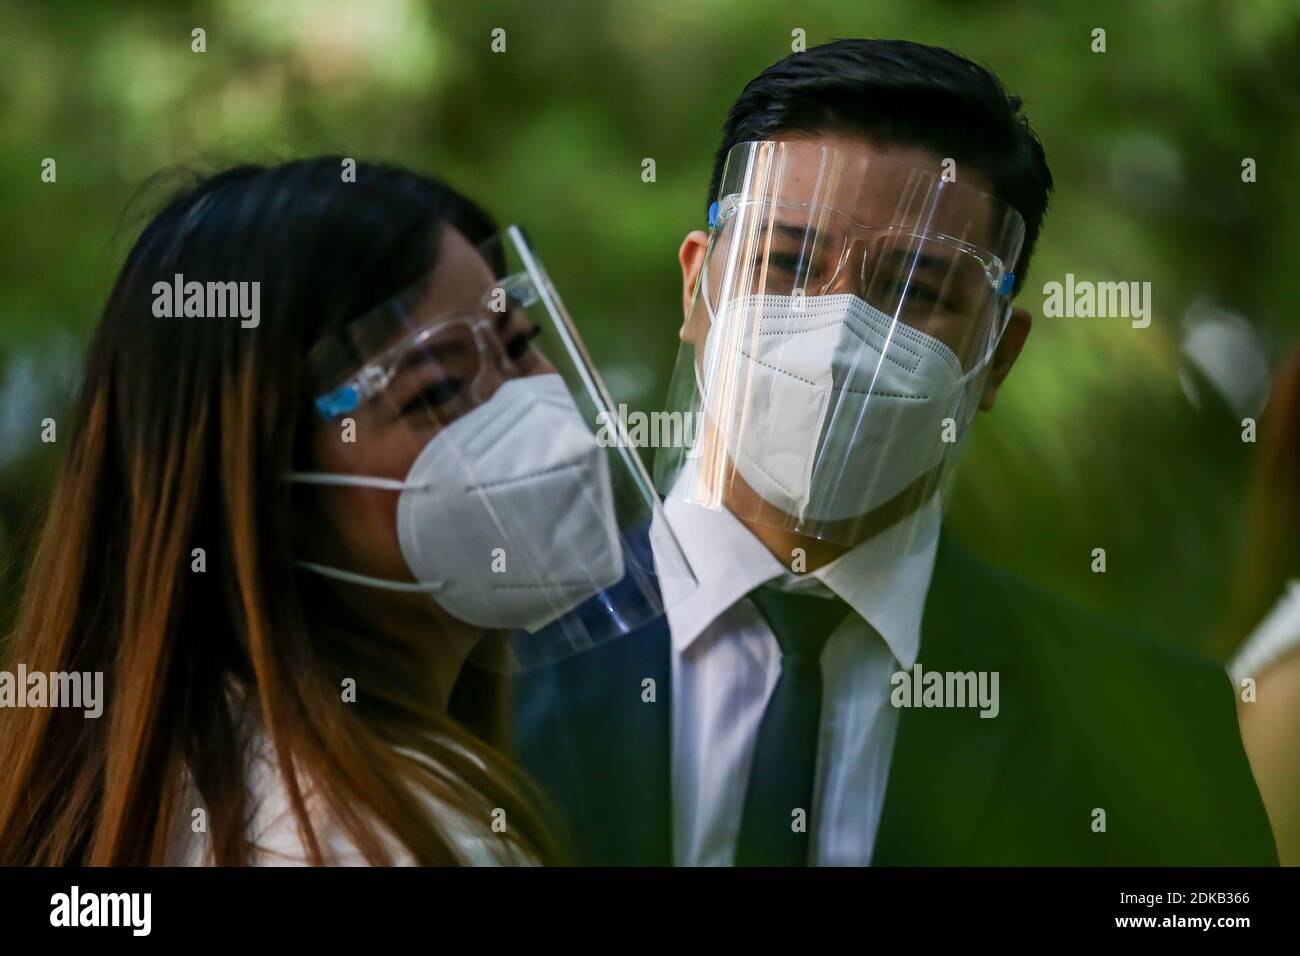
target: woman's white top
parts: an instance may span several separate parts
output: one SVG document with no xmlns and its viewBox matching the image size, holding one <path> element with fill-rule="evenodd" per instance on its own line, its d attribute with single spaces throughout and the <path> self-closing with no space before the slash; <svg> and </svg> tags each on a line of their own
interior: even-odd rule
<svg viewBox="0 0 1300 956">
<path fill-rule="evenodd" d="M 270 739 L 256 724 L 250 724 L 246 783 L 252 813 L 247 836 L 254 849 L 249 861 L 254 866 L 305 866 L 311 864 Z M 492 820 L 474 820 L 430 794 L 425 797 L 429 813 L 452 845 L 463 866 L 533 865 L 533 861 L 492 829 Z M 195 811 L 204 805 L 187 771 L 169 849 L 168 864 L 182 866 L 212 865 L 213 857 L 208 832 L 195 832 Z M 363 866 L 370 865 L 343 826 L 331 819 L 306 780 L 299 783 L 326 866 Z M 398 839 L 381 834 L 395 865 L 417 865 Z M 423 761 L 428 759 L 408 751 L 401 751 Z"/>
<path fill-rule="evenodd" d="M 1228 665 L 1228 670 L 1235 682 L 1239 683 L 1245 677 L 1259 678 L 1263 673 L 1286 657 L 1300 650 L 1300 578 L 1289 582 L 1281 598 L 1246 640 Z"/>
</svg>

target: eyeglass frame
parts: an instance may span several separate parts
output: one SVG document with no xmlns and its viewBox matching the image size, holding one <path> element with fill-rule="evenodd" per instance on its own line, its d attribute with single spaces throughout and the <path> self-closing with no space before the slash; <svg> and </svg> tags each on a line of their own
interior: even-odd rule
<svg viewBox="0 0 1300 956">
<path fill-rule="evenodd" d="M 355 410 L 385 389 L 396 375 L 395 367 L 400 357 L 423 342 L 441 329 L 458 324 L 468 326 L 480 357 L 488 356 L 490 349 L 485 343 L 482 331 L 484 326 L 492 326 L 491 318 L 463 313 L 446 313 L 434 317 L 366 361 L 341 383 L 316 398 L 313 404 L 323 421 L 330 421 Z M 487 300 L 500 292 L 523 308 L 533 305 L 541 298 L 528 271 L 519 271 L 500 279 L 482 299 Z M 394 311 L 405 322 L 408 302 L 422 295 L 428 279 L 422 279 L 346 325 L 363 321 L 371 315 L 385 311 Z M 493 312 L 500 311 L 487 306 Z"/>
</svg>

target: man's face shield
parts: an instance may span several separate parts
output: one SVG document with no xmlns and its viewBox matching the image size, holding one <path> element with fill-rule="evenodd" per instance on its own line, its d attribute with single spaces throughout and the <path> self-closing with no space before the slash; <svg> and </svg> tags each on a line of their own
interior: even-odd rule
<svg viewBox="0 0 1300 956">
<path fill-rule="evenodd" d="M 318 342 L 310 352 L 314 409 L 320 422 L 312 441 L 313 471 L 294 473 L 293 480 L 317 486 L 330 531 L 303 567 L 334 578 L 395 592 L 411 592 L 412 607 L 431 598 L 462 639 L 469 634 L 481 665 L 511 669 L 546 663 L 629 632 L 664 612 L 659 586 L 663 576 L 691 577 L 667 528 L 656 529 L 659 567 L 652 558 L 647 538 L 658 501 L 645 469 L 624 442 L 608 440 L 607 423 L 618 420 L 560 298 L 521 232 L 513 227 L 477 250 L 452 229 L 440 238 L 437 268 L 421 282 Z"/>
<path fill-rule="evenodd" d="M 986 371 L 1009 315 L 1014 266 L 1025 234 L 1020 214 L 994 197 L 951 178 L 938 160 L 913 150 L 837 149 L 799 140 L 740 143 L 728 155 L 704 258 L 670 392 L 670 409 L 699 416 L 694 447 L 661 453 L 655 468 L 660 487 L 690 501 L 789 531 L 850 546 L 914 514 L 940 489 L 976 407 Z"/>
</svg>

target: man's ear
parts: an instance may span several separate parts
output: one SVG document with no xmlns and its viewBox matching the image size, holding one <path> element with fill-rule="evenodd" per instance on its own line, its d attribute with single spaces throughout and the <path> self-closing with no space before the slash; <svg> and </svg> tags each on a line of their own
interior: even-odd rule
<svg viewBox="0 0 1300 956">
<path fill-rule="evenodd" d="M 701 272 L 708 243 L 708 233 L 702 230 L 693 230 L 685 236 L 679 250 L 679 262 L 682 272 L 682 299 L 684 320 L 681 337 L 685 340 L 685 322 L 690 317 L 693 294 Z"/>
<path fill-rule="evenodd" d="M 1007 326 L 995 351 L 980 399 L 979 410 L 988 411 L 994 407 L 997 393 L 1020 354 L 1032 326 L 1032 316 L 1028 310 L 1021 308 L 1013 308 L 1008 319 Z"/>
</svg>

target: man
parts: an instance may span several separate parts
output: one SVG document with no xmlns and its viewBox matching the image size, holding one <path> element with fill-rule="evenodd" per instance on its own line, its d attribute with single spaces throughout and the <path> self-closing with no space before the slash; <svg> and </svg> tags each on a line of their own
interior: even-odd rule
<svg viewBox="0 0 1300 956">
<path fill-rule="evenodd" d="M 522 680 L 517 689 L 519 754 L 562 811 L 578 862 L 621 864 L 1274 864 L 1272 838 L 1239 741 L 1231 689 L 1220 670 L 1174 648 L 1120 630 L 973 559 L 939 531 L 955 449 L 977 411 L 990 411 L 1027 338 L 1032 317 L 1010 301 L 1022 287 L 1053 184 L 1041 146 L 994 75 L 949 51 L 907 42 L 844 40 L 786 57 L 749 83 L 729 113 L 710 186 L 709 232 L 691 231 L 680 247 L 685 318 L 670 404 L 701 422 L 694 445 L 655 461 L 667 520 L 695 573 L 695 589 L 663 585 L 666 619 Z"/>
</svg>

